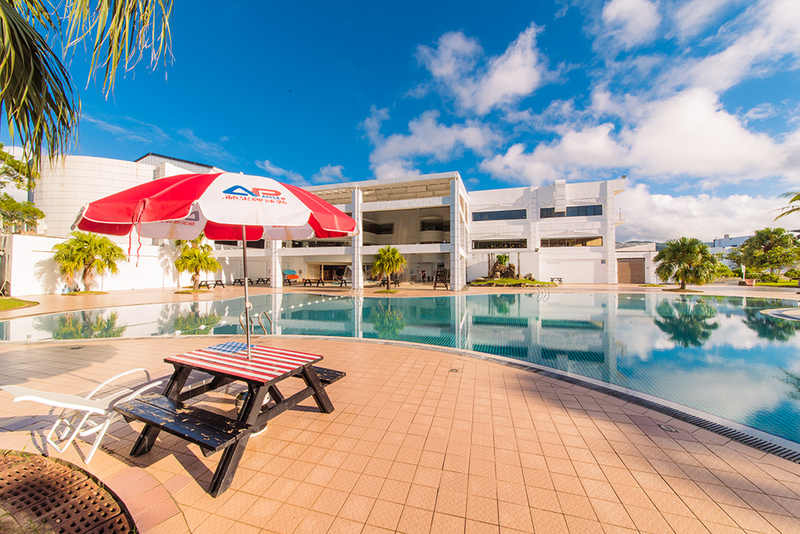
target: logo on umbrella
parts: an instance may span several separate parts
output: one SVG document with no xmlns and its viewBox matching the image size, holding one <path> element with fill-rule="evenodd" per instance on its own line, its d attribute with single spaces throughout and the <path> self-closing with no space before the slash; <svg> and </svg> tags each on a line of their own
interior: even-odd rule
<svg viewBox="0 0 800 534">
<path fill-rule="evenodd" d="M 275 203 L 285 204 L 286 200 L 281 192 L 273 189 L 257 188 L 249 189 L 240 185 L 235 185 L 222 191 L 226 199 L 244 200 L 260 202 Z"/>
</svg>

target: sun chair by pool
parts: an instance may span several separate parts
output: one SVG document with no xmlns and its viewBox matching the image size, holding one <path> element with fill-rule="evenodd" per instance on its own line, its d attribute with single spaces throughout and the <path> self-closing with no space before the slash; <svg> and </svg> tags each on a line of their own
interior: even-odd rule
<svg viewBox="0 0 800 534">
<path fill-rule="evenodd" d="M 32 401 L 62 409 L 61 413 L 45 438 L 59 453 L 63 453 L 77 436 L 83 437 L 96 433 L 92 447 L 84 462 L 88 464 L 99 446 L 109 425 L 117 414 L 113 408 L 118 403 L 128 401 L 149 390 L 162 385 L 165 379 L 151 380 L 149 373 L 145 369 L 137 368 L 117 375 L 103 382 L 84 397 L 76 395 L 48 392 L 15 385 L 0 386 L 4 390 L 15 397 L 14 401 Z M 121 378 L 139 372 L 144 373 L 146 382 L 137 386 L 111 388 L 111 384 Z M 107 396 L 99 397 L 101 390 L 111 390 L 110 394 L 102 393 Z"/>
</svg>

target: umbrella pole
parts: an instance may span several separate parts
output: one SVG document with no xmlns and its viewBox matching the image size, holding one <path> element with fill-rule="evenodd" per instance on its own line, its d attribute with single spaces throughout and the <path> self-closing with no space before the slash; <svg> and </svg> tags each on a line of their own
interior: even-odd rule
<svg viewBox="0 0 800 534">
<path fill-rule="evenodd" d="M 249 300 L 247 264 L 246 241 L 246 229 L 245 225 L 242 225 L 243 257 L 243 270 L 244 282 L 245 304 L 245 313 L 246 317 L 245 321 L 246 331 L 246 340 L 247 360 L 251 359 L 251 322 L 250 311 L 252 306 Z"/>
</svg>

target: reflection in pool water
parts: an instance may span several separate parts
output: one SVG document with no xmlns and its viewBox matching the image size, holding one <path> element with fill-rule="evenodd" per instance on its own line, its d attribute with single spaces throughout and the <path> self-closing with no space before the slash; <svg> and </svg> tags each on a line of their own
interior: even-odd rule
<svg viewBox="0 0 800 534">
<path fill-rule="evenodd" d="M 308 294 L 264 295 L 253 296 L 254 312 L 268 311 L 275 322 L 274 334 L 389 339 L 457 348 L 509 357 L 559 369 L 648 394 L 706 412 L 800 443 L 800 323 L 772 318 L 760 313 L 765 308 L 796 307 L 798 302 L 755 298 L 659 294 L 556 293 L 452 296 L 417 298 L 334 298 Z M 0 325 L 4 339 L 17 341 L 99 335 L 138 336 L 184 333 L 242 334 L 237 318 L 243 309 L 243 298 L 221 301 L 129 307 L 105 310 L 17 319 Z"/>
</svg>

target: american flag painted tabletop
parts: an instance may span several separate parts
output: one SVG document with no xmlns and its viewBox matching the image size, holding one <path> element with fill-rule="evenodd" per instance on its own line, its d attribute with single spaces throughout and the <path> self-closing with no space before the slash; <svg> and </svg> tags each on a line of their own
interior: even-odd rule
<svg viewBox="0 0 800 534">
<path fill-rule="evenodd" d="M 204 348 L 165 358 L 166 362 L 178 365 L 255 382 L 267 383 L 296 373 L 304 367 L 311 365 L 322 360 L 322 356 L 289 350 L 256 345 L 251 345 L 251 353 L 252 359 L 248 360 L 246 354 L 246 344 L 238 342 L 228 342 Z"/>
</svg>

